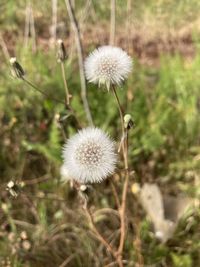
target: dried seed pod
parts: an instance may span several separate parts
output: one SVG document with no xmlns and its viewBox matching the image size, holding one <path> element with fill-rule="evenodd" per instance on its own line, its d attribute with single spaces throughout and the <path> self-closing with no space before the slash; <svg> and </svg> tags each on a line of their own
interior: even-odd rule
<svg viewBox="0 0 200 267">
<path fill-rule="evenodd" d="M 11 57 L 13 58 L 10 58 L 10 63 L 12 67 L 11 72 L 14 77 L 22 79 L 20 78 L 23 78 L 25 76 L 25 72 L 21 65 L 18 63 L 15 57 Z"/>
<path fill-rule="evenodd" d="M 67 55 L 65 47 L 63 42 L 60 38 L 57 42 L 58 48 L 57 52 L 57 56 L 58 62 L 63 62 L 67 59 Z"/>
</svg>

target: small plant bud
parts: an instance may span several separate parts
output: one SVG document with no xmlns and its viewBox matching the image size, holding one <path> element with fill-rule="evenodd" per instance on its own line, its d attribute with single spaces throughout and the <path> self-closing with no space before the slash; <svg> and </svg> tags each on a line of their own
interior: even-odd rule
<svg viewBox="0 0 200 267">
<path fill-rule="evenodd" d="M 20 235 L 21 239 L 24 240 L 28 239 L 28 237 L 26 231 L 22 231 Z"/>
<path fill-rule="evenodd" d="M 23 240 L 22 243 L 22 248 L 27 251 L 29 251 L 31 248 L 31 243 L 27 240 Z"/>
<path fill-rule="evenodd" d="M 134 195 L 138 195 L 138 194 L 141 190 L 141 188 L 139 184 L 137 183 L 133 183 L 131 187 L 131 190 Z"/>
<path fill-rule="evenodd" d="M 134 123 L 130 114 L 126 114 L 124 117 L 124 127 L 129 130 L 130 129 L 134 126 Z"/>
<path fill-rule="evenodd" d="M 80 191 L 84 192 L 85 191 L 87 190 L 87 186 L 85 185 L 81 185 L 80 187 Z"/>
<path fill-rule="evenodd" d="M 63 62 L 67 59 L 67 55 L 65 47 L 63 42 L 60 38 L 57 42 L 58 48 L 57 52 L 57 56 L 58 62 Z"/>
<path fill-rule="evenodd" d="M 18 196 L 20 189 L 19 185 L 14 183 L 13 181 L 9 181 L 7 185 L 6 189 L 10 194 L 12 197 L 16 198 Z"/>
<path fill-rule="evenodd" d="M 23 77 L 25 74 L 25 72 L 22 67 L 17 61 L 15 57 L 11 57 L 13 58 L 10 58 L 10 63 L 12 67 L 11 72 L 14 77 L 19 78 L 23 78 Z"/>
</svg>

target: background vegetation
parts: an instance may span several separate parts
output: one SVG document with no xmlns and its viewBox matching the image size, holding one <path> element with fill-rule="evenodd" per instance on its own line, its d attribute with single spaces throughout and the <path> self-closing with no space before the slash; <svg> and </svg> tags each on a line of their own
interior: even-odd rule
<svg viewBox="0 0 200 267">
<path fill-rule="evenodd" d="M 13 78 L 10 73 L 9 56 L 16 56 L 26 71 L 27 78 L 32 81 L 51 96 L 63 100 L 65 96 L 61 70 L 56 58 L 52 21 L 52 1 L 30 1 L 34 22 L 32 31 L 27 37 L 25 33 L 26 19 L 31 16 L 27 8 L 30 2 L 21 0 L 2 1 L 0 5 L 0 56 L 1 60 L 0 75 L 0 187 L 0 266 L 26 267 L 85 266 L 105 266 L 105 250 L 94 238 L 89 228 L 75 192 L 68 183 L 63 184 L 60 180 L 61 148 L 64 141 L 58 118 L 68 115 L 62 105 L 44 97 L 21 81 Z M 136 243 L 140 241 L 140 247 L 145 266 L 196 267 L 200 265 L 199 251 L 200 247 L 200 213 L 199 209 L 200 185 L 200 53 L 200 22 L 199 18 L 200 2 L 196 0 L 186 0 L 134 1 L 116 0 L 116 33 L 115 44 L 125 49 L 133 57 L 134 63 L 133 71 L 127 83 L 118 92 L 124 106 L 134 119 L 135 126 L 131 133 L 129 151 L 131 168 L 136 171 L 130 185 L 137 182 L 141 185 L 147 182 L 159 184 L 162 192 L 173 194 L 184 193 L 196 200 L 196 209 L 181 222 L 174 236 L 164 245 L 155 239 L 151 225 L 131 189 L 128 196 L 129 232 L 126 240 L 125 257 L 128 261 L 127 266 L 137 266 Z M 108 0 L 74 1 L 75 12 L 80 25 L 85 57 L 94 47 L 109 43 L 110 19 L 110 4 Z M 57 38 L 62 38 L 67 48 L 68 58 L 65 67 L 69 87 L 73 95 L 72 105 L 83 125 L 87 125 L 80 95 L 80 85 L 74 35 L 71 29 L 65 1 L 58 1 Z M 112 94 L 88 84 L 88 99 L 95 125 L 104 129 L 117 139 L 120 133 L 118 113 Z M 107 208 L 115 206 L 108 182 L 95 186 L 89 193 L 89 198 L 94 210 L 99 209 L 96 218 L 98 225 L 112 242 L 117 238 L 118 221 L 114 214 L 105 212 Z M 5 188 L 10 179 L 23 186 L 17 198 L 13 198 Z M 62 124 L 68 137 L 76 131 L 74 118 L 70 115 Z M 134 226 L 137 222 L 139 226 L 139 241 L 135 237 Z"/>
</svg>

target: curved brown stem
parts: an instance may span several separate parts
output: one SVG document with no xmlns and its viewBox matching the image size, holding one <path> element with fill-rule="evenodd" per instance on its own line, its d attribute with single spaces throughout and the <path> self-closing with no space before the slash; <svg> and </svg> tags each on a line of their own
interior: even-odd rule
<svg viewBox="0 0 200 267">
<path fill-rule="evenodd" d="M 126 231 L 125 213 L 126 211 L 126 203 L 128 188 L 129 179 L 128 162 L 128 129 L 124 127 L 124 113 L 117 94 L 116 90 L 114 85 L 112 85 L 112 90 L 116 99 L 120 116 L 122 133 L 122 139 L 121 144 L 122 142 L 123 155 L 125 171 L 125 180 L 123 186 L 122 198 L 120 208 L 119 206 L 120 221 L 121 225 L 120 230 L 120 238 L 118 250 L 118 255 L 122 256 L 124 246 Z"/>
<path fill-rule="evenodd" d="M 92 229 L 95 234 L 97 238 L 106 248 L 115 259 L 119 266 L 119 267 L 123 267 L 123 263 L 121 257 L 121 255 L 118 255 L 118 254 L 114 249 L 108 242 L 101 234 L 98 230 L 96 226 L 92 215 L 90 211 L 87 206 L 87 203 L 85 203 L 84 208 L 85 211 Z"/>
</svg>

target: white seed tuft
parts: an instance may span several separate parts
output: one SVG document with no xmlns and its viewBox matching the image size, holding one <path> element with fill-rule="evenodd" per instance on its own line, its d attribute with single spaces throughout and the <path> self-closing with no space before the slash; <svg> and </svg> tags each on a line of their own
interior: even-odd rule
<svg viewBox="0 0 200 267">
<path fill-rule="evenodd" d="M 132 67 L 132 62 L 131 58 L 127 54 L 127 53 L 120 48 L 111 46 L 103 46 L 96 49 L 86 58 L 85 63 L 85 69 L 86 77 L 89 82 L 101 85 L 101 84 L 105 84 L 109 90 L 111 84 L 120 85 L 122 81 L 126 79 L 131 71 Z"/>
<path fill-rule="evenodd" d="M 82 184 L 89 183 L 95 183 L 100 182 L 105 179 L 114 172 L 115 167 L 117 159 L 117 156 L 115 152 L 115 146 L 114 142 L 110 139 L 108 135 L 101 130 L 97 128 L 85 128 L 68 140 L 63 149 L 63 155 L 64 163 L 62 167 L 62 173 L 64 169 L 69 171 L 67 173 L 70 178 L 75 180 Z"/>
</svg>

